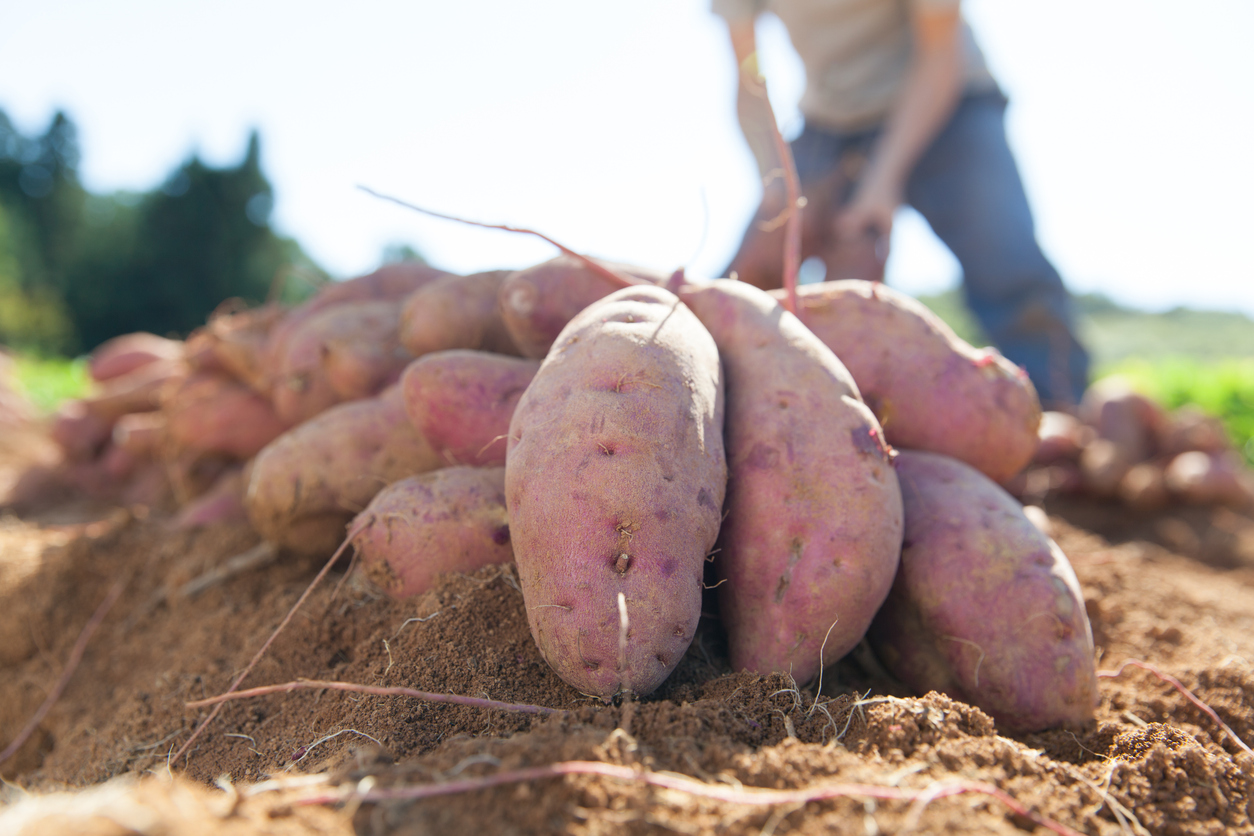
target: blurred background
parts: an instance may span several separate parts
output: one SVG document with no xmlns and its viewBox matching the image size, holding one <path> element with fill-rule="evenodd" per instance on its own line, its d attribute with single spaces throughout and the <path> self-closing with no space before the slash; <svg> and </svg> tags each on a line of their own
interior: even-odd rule
<svg viewBox="0 0 1254 836">
<path fill-rule="evenodd" d="M 417 257 L 457 272 L 529 265 L 554 254 L 543 242 L 425 218 L 362 193 L 363 184 L 439 211 L 539 229 L 586 253 L 658 268 L 713 274 L 727 264 L 761 189 L 734 115 L 735 72 L 725 28 L 702 0 L 388 3 L 217 2 L 46 0 L 6 6 L 0 20 L 0 342 L 38 356 L 75 356 L 114 334 L 138 329 L 185 334 L 228 296 L 257 302 L 278 290 L 294 299 L 321 281 L 369 272 L 384 260 Z M 967 0 L 964 11 L 1009 99 L 1008 128 L 1036 215 L 1041 243 L 1081 301 L 1085 331 L 1101 370 L 1147 362 L 1159 369 L 1187 360 L 1254 377 L 1242 358 L 1254 357 L 1253 162 L 1247 148 L 1254 124 L 1254 5 L 1242 0 L 1050 0 Z M 958 265 L 908 209 L 896 221 L 888 283 L 923 298 L 978 342 L 954 294 Z M 777 21 L 760 23 L 764 71 L 786 136 L 800 131 L 801 67 Z"/>
</svg>

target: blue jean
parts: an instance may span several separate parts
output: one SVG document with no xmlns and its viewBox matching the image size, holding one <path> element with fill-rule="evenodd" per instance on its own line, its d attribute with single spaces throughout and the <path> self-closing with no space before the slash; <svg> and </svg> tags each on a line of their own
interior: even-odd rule
<svg viewBox="0 0 1254 836">
<path fill-rule="evenodd" d="M 1077 339 L 1070 295 L 1036 241 L 1032 216 L 1004 130 L 1005 98 L 998 92 L 965 96 L 948 123 L 918 161 L 907 184 L 906 201 L 921 214 L 962 266 L 964 299 L 990 339 L 1008 359 L 1026 369 L 1045 406 L 1076 404 L 1088 382 L 1089 356 Z M 802 182 L 822 177 L 848 153 L 867 154 L 879 130 L 841 135 L 808 126 L 791 145 Z"/>
</svg>

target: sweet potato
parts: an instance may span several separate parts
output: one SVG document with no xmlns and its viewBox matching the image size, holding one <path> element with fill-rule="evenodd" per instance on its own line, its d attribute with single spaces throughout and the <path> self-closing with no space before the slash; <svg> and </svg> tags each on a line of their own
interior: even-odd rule
<svg viewBox="0 0 1254 836">
<path fill-rule="evenodd" d="M 272 393 L 276 412 L 283 421 L 291 425 L 308 419 L 337 403 L 373 396 L 395 381 L 413 356 L 398 343 L 399 309 L 394 302 L 354 302 L 327 307 L 307 319 L 289 336 L 283 356 L 278 360 L 276 381 Z"/>
<path fill-rule="evenodd" d="M 403 479 L 382 490 L 353 522 L 351 534 L 364 575 L 397 599 L 420 593 L 432 587 L 438 574 L 448 572 L 470 572 L 487 565 L 510 562 L 512 555 L 504 487 L 504 467 L 450 467 Z"/>
<path fill-rule="evenodd" d="M 215 314 L 201 331 L 207 340 L 212 357 L 212 367 L 223 370 L 259 393 L 269 394 L 271 379 L 266 353 L 270 332 L 283 315 L 283 310 L 277 305 L 270 304 L 226 314 Z"/>
<path fill-rule="evenodd" d="M 1159 439 L 1159 449 L 1164 453 L 1172 456 L 1189 451 L 1199 451 L 1207 453 L 1218 453 L 1232 448 L 1232 443 L 1222 420 L 1206 413 L 1194 406 L 1186 405 L 1171 413 L 1164 425 L 1162 434 Z"/>
<path fill-rule="evenodd" d="M 88 362 L 89 375 L 97 382 L 103 382 L 125 375 L 151 363 L 162 360 L 170 361 L 182 358 L 184 349 L 183 342 L 165 338 L 146 332 L 136 332 L 118 336 L 104 342 L 93 351 Z"/>
<path fill-rule="evenodd" d="M 804 683 L 857 644 L 887 593 L 896 569 L 902 534 L 901 496 L 882 430 L 840 360 L 794 317 L 763 291 L 738 281 L 721 280 L 682 287 L 679 295 L 713 334 L 723 360 L 727 382 L 726 439 L 729 479 L 725 518 L 714 564 L 724 582 L 719 588 L 720 614 L 727 631 L 733 667 L 761 672 L 785 671 Z"/>
<path fill-rule="evenodd" d="M 159 408 L 162 390 L 171 382 L 183 377 L 188 373 L 188 368 L 182 359 L 153 361 L 122 375 L 112 378 L 100 387 L 100 392 L 83 401 L 86 410 L 111 425 L 123 415 L 137 412 L 152 411 Z"/>
<path fill-rule="evenodd" d="M 540 367 L 540 361 L 510 357 L 478 351 L 454 350 L 425 355 L 408 366 L 400 381 L 407 414 L 417 430 L 449 464 L 487 465 L 504 463 L 509 425 L 518 401 Z"/>
<path fill-rule="evenodd" d="M 1063 552 L 1031 523 L 1016 500 L 974 468 L 941 454 L 902 450 L 896 462 L 905 506 L 905 535 L 900 568 L 888 598 L 868 633 L 871 645 L 887 669 L 919 694 L 937 689 L 989 712 L 1003 730 L 1022 732 L 1083 724 L 1093 717 L 1097 696 L 1093 637 L 1078 582 Z"/>
<path fill-rule="evenodd" d="M 59 406 L 52 420 L 50 431 L 51 438 L 61 447 L 69 461 L 87 461 L 96 458 L 105 444 L 110 439 L 112 431 L 112 422 L 89 410 L 86 402 L 82 400 L 69 400 Z"/>
<path fill-rule="evenodd" d="M 573 317 L 589 305 L 619 288 L 574 257 L 564 255 L 509 275 L 504 281 L 499 292 L 500 311 L 509 334 L 522 356 L 534 358 L 544 358 L 560 332 Z M 662 282 L 667 277 L 657 272 L 610 262 L 600 262 L 624 273 L 655 282 Z"/>
<path fill-rule="evenodd" d="M 566 326 L 520 401 L 510 426 L 506 466 L 506 489 L 513 546 L 531 631 L 544 658 L 564 680 L 584 693 L 607 697 L 622 689 L 645 695 L 658 686 L 680 660 L 693 637 L 700 617 L 704 560 L 717 535 L 726 480 L 722 433 L 723 397 L 717 350 L 709 334 L 673 294 L 656 287 L 624 288 L 584 310 Z M 620 615 L 630 624 L 625 636 Z"/>
<path fill-rule="evenodd" d="M 464 276 L 450 275 L 441 277 L 427 284 L 407 297 L 400 318 L 400 342 L 415 356 L 451 349 L 471 349 L 511 355 L 520 354 L 505 326 L 498 304 L 498 296 L 502 283 L 511 271 L 498 270 Z"/>
<path fill-rule="evenodd" d="M 1095 382 L 1085 393 L 1080 408 L 1081 417 L 1096 430 L 1098 437 L 1112 442 L 1116 447 L 1118 459 L 1129 467 L 1153 456 L 1158 452 L 1158 440 L 1167 434 L 1168 418 L 1163 408 L 1148 398 L 1133 391 L 1127 381 L 1117 376 L 1111 376 Z"/>
<path fill-rule="evenodd" d="M 368 504 L 378 491 L 394 481 L 439 467 L 443 463 L 407 420 L 399 389 L 393 386 L 380 396 L 338 405 L 281 435 L 263 449 L 254 460 L 245 500 L 249 518 L 259 533 L 271 543 L 304 554 L 330 554 L 343 540 L 347 523 Z"/>
<path fill-rule="evenodd" d="M 1091 440 L 1095 433 L 1070 414 L 1054 411 L 1045 411 L 1042 416 L 1038 433 L 1039 444 L 1033 459 L 1034 464 L 1048 465 L 1063 461 L 1076 461 L 1085 445 Z"/>
<path fill-rule="evenodd" d="M 222 523 L 247 522 L 247 514 L 244 504 L 244 497 L 248 482 L 247 468 L 243 465 L 232 467 L 221 474 L 208 490 L 184 506 L 175 519 L 174 526 L 179 529 L 194 529 Z"/>
<path fill-rule="evenodd" d="M 287 351 L 288 341 L 306 320 L 327 308 L 347 303 L 378 301 L 399 302 L 427 283 L 448 273 L 420 262 L 406 261 L 385 265 L 368 275 L 331 283 L 321 288 L 315 296 L 287 312 L 270 330 L 265 351 L 266 366 L 272 370 L 277 369 Z"/>
<path fill-rule="evenodd" d="M 1167 466 L 1164 475 L 1165 486 L 1173 495 L 1190 504 L 1222 504 L 1248 510 L 1254 504 L 1254 478 L 1245 467 L 1238 454 L 1234 452 L 1207 453 L 1199 451 L 1191 451 L 1175 456 Z"/>
<path fill-rule="evenodd" d="M 289 426 L 280 420 L 269 400 L 235 379 L 211 372 L 196 372 L 166 390 L 162 397 L 162 413 L 165 419 L 165 432 L 168 443 L 181 450 L 221 454 L 241 460 L 250 458 L 285 431 Z"/>
<path fill-rule="evenodd" d="M 889 444 L 938 452 L 966 461 L 999 483 L 1011 477 L 1029 463 L 1036 448 L 1041 408 L 1034 388 L 1026 374 L 992 348 L 974 349 L 920 302 L 883 286 L 858 279 L 805 285 L 798 288 L 798 317 L 839 357 L 854 378 L 863 397 L 882 425 Z M 771 292 L 779 299 L 783 291 Z"/>
<path fill-rule="evenodd" d="M 161 412 L 141 412 L 122 416 L 114 425 L 112 431 L 113 444 L 140 458 L 157 458 L 165 436 L 166 418 Z"/>
</svg>

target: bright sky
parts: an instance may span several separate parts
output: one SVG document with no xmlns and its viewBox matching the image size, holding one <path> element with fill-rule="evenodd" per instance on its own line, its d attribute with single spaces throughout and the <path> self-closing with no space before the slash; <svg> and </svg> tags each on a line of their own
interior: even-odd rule
<svg viewBox="0 0 1254 836">
<path fill-rule="evenodd" d="M 132 0 L 10 0 L 0 5 L 0 104 L 27 134 L 43 130 L 56 108 L 65 108 L 81 129 L 84 183 L 96 191 L 152 188 L 193 151 L 214 165 L 238 162 L 252 126 L 263 132 L 263 164 L 276 189 L 275 224 L 339 277 L 370 271 L 388 243 L 410 243 L 445 268 L 464 271 L 531 264 L 554 253 L 543 243 L 423 218 L 358 192 L 361 183 L 443 212 L 540 229 L 580 251 L 664 269 L 686 264 L 694 273 L 713 274 L 727 263 L 759 195 L 755 169 L 734 121 L 734 68 L 723 25 L 707 12 L 707 0 L 565 0 L 354 3 Z M 1254 49 L 1254 3 L 1236 0 L 971 0 L 963 6 L 993 69 L 1012 99 L 1007 125 L 1036 214 L 1040 239 L 1071 287 L 1155 310 L 1180 305 L 1254 312 Z M 939 290 L 958 282 L 958 268 L 921 220 L 906 211 L 897 220 L 888 281 L 911 293 Z M 766 74 L 786 134 L 798 131 L 802 72 L 779 24 L 768 19 L 760 26 Z"/>
</svg>

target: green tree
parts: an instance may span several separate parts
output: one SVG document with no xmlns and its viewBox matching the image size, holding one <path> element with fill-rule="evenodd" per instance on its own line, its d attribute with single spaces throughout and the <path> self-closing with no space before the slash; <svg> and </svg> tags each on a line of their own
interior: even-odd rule
<svg viewBox="0 0 1254 836">
<path fill-rule="evenodd" d="M 212 168 L 194 156 L 178 167 L 159 188 L 147 193 L 88 194 L 78 179 L 79 149 L 75 127 L 66 115 L 58 112 L 45 132 L 37 138 L 23 136 L 0 110 L 0 299 L 7 313 L 0 314 L 0 341 L 50 351 L 86 350 L 115 335 L 143 329 L 161 334 L 184 334 L 202 324 L 216 307 L 232 297 L 254 304 L 266 299 L 276 275 L 294 270 L 326 280 L 294 241 L 277 235 L 268 223 L 274 193 L 260 166 L 260 138 L 253 132 L 243 160 L 235 167 Z"/>
</svg>

